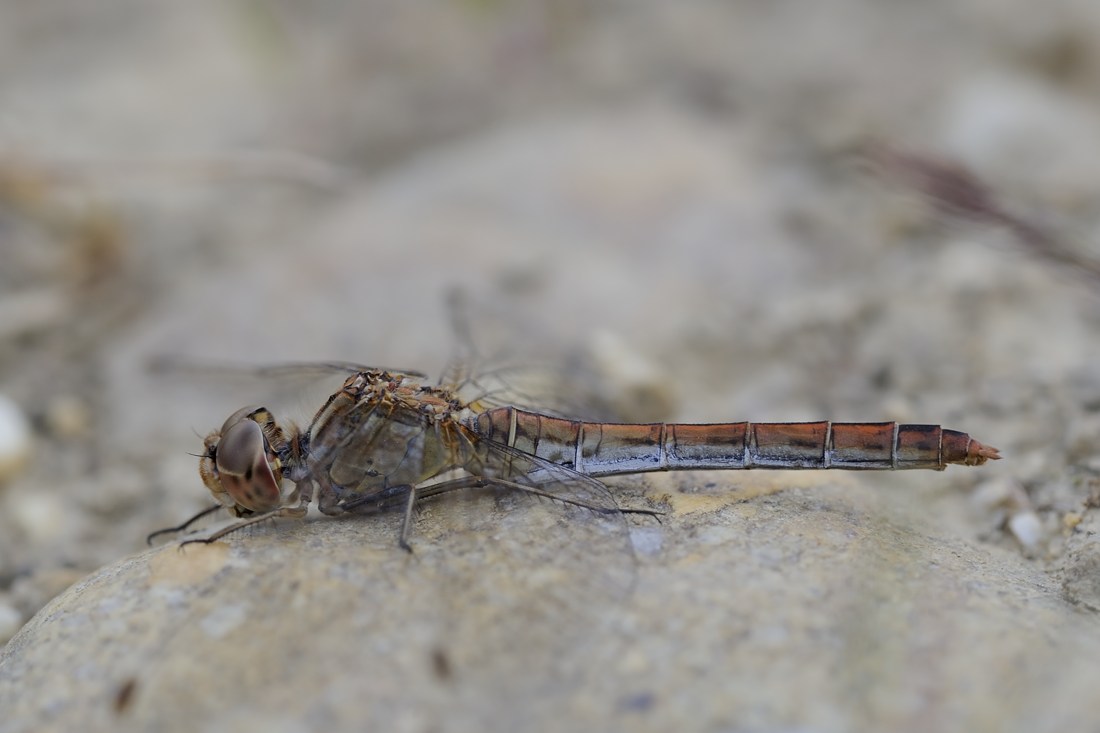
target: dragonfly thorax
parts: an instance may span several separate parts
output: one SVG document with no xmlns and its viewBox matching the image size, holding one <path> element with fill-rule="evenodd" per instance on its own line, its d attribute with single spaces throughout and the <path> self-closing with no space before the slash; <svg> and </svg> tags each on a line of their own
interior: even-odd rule
<svg viewBox="0 0 1100 733">
<path fill-rule="evenodd" d="M 353 506 L 369 506 L 375 499 L 384 500 L 393 492 L 419 484 L 448 470 L 466 465 L 473 453 L 470 435 L 461 420 L 466 408 L 448 391 L 423 385 L 407 376 L 378 372 L 362 372 L 348 379 L 343 386 L 316 415 L 308 433 L 308 447 L 302 450 L 307 475 L 319 486 L 319 508 L 324 513 L 339 513 Z"/>
</svg>

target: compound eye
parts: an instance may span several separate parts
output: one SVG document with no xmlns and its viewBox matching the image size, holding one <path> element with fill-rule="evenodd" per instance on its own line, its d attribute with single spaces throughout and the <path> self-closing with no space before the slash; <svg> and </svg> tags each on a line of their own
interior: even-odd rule
<svg viewBox="0 0 1100 733">
<path fill-rule="evenodd" d="M 218 434 L 224 436 L 228 433 L 230 429 L 239 423 L 249 419 L 252 414 L 263 409 L 255 406 L 245 406 L 228 417 L 223 424 Z"/>
<path fill-rule="evenodd" d="M 220 482 L 225 491 L 239 506 L 257 513 L 267 512 L 279 507 L 281 502 L 279 484 L 268 461 L 266 443 L 260 426 L 251 419 L 239 419 L 233 424 L 228 421 L 216 448 L 215 464 Z"/>
</svg>

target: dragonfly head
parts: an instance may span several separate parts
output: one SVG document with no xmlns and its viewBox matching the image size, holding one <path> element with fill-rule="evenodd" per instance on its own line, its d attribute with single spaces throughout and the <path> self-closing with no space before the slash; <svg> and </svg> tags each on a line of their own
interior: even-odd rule
<svg viewBox="0 0 1100 733">
<path fill-rule="evenodd" d="M 200 476 L 217 501 L 233 510 L 238 516 L 267 512 L 279 508 L 283 502 L 279 479 L 283 462 L 280 453 L 285 451 L 287 442 L 270 412 L 263 407 L 246 407 L 231 415 L 220 429 L 209 434 L 204 441 L 205 449 L 200 462 Z"/>
</svg>

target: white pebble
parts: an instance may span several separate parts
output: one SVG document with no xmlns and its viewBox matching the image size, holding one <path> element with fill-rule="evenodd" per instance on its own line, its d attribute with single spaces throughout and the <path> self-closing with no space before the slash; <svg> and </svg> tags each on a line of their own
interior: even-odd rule
<svg viewBox="0 0 1100 733">
<path fill-rule="evenodd" d="M 1008 522 L 1009 529 L 1019 542 L 1027 549 L 1034 549 L 1038 544 L 1042 536 L 1041 521 L 1034 511 L 1022 511 L 1012 516 Z"/>
<path fill-rule="evenodd" d="M 4 395 L 0 394 L 0 482 L 10 479 L 23 468 L 29 459 L 32 447 L 32 435 L 29 423 L 19 406 Z"/>
<path fill-rule="evenodd" d="M 70 511 L 59 497 L 42 491 L 28 493 L 13 503 L 9 510 L 11 521 L 33 542 L 42 544 L 55 540 L 64 535 L 68 524 L 66 518 Z"/>
<path fill-rule="evenodd" d="M 23 617 L 17 609 L 6 603 L 0 601 L 0 645 L 4 644 L 13 637 L 23 625 Z"/>
</svg>

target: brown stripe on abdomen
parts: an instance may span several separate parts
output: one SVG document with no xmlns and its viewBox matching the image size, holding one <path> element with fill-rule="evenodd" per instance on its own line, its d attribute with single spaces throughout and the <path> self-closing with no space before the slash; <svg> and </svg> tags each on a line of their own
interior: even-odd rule
<svg viewBox="0 0 1100 733">
<path fill-rule="evenodd" d="M 820 468 L 826 467 L 825 452 L 827 438 L 829 431 L 829 423 L 825 421 L 801 423 L 761 423 L 751 424 L 748 463 L 745 467 Z"/>
<path fill-rule="evenodd" d="M 665 451 L 668 469 L 735 469 L 744 467 L 747 444 L 748 422 L 720 424 L 668 424 L 666 430 Z"/>
<path fill-rule="evenodd" d="M 829 467 L 843 469 L 874 469 L 891 468 L 894 464 L 894 449 L 897 424 L 892 422 L 880 423 L 832 423 L 829 458 Z"/>
<path fill-rule="evenodd" d="M 575 457 L 575 448 L 580 429 L 580 422 L 515 409 L 515 430 L 513 446 L 518 449 L 554 463 L 572 465 Z"/>
</svg>

